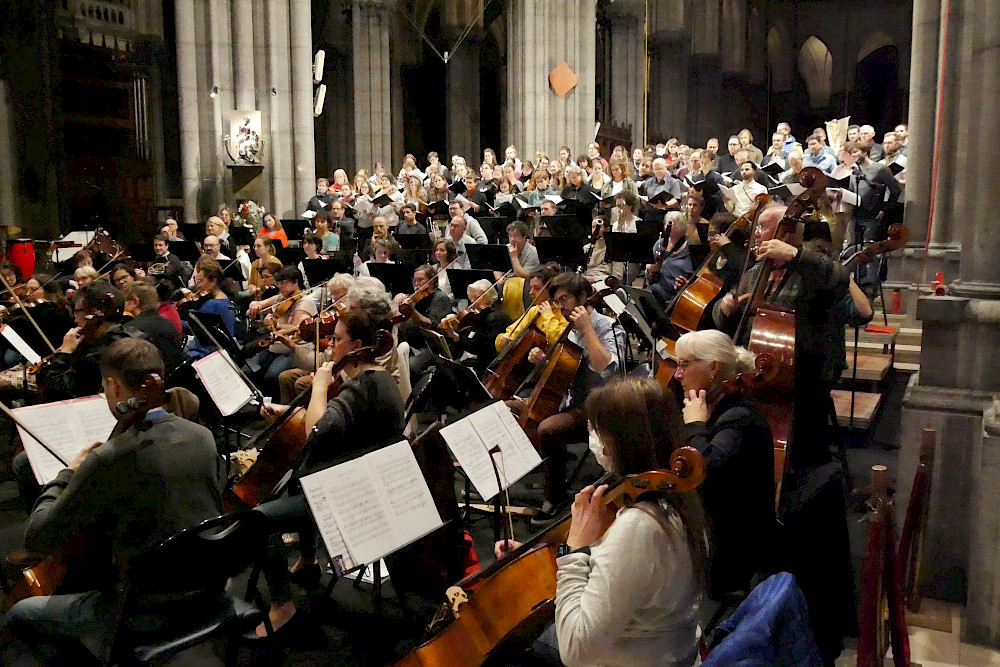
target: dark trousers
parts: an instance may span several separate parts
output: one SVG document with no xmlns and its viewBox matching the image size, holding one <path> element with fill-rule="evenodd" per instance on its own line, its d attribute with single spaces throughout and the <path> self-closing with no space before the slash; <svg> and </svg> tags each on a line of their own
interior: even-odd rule
<svg viewBox="0 0 1000 667">
<path fill-rule="evenodd" d="M 281 537 L 284 532 L 298 532 L 300 539 L 300 552 L 303 559 L 308 565 L 316 556 L 316 534 L 315 525 L 307 502 L 304 495 L 292 495 L 259 505 L 255 510 L 270 518 L 271 530 L 267 552 L 263 563 L 262 570 L 269 589 L 272 604 L 281 604 L 292 600 L 287 560 L 287 552 Z"/>
<path fill-rule="evenodd" d="M 545 480 L 545 499 L 556 505 L 567 500 L 568 492 L 565 468 L 568 456 L 567 445 L 572 442 L 586 442 L 588 438 L 587 420 L 584 408 L 580 406 L 547 418 L 539 424 L 538 439 L 543 459 L 543 472 Z"/>
</svg>

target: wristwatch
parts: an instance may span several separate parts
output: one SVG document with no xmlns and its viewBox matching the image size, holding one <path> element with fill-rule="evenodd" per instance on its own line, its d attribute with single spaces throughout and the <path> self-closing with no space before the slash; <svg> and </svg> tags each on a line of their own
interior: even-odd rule
<svg viewBox="0 0 1000 667">
<path fill-rule="evenodd" d="M 570 545 L 564 543 L 560 545 L 557 549 L 557 557 L 561 557 L 573 553 L 585 553 L 590 556 L 590 547 L 586 546 L 575 549 L 571 548 Z"/>
</svg>

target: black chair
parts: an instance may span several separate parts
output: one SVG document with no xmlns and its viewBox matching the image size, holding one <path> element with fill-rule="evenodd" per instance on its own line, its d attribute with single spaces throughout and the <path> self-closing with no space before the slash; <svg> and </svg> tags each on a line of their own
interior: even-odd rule
<svg viewBox="0 0 1000 667">
<path fill-rule="evenodd" d="M 183 651 L 216 637 L 227 637 L 225 664 L 235 666 L 239 645 L 237 639 L 263 622 L 270 633 L 271 629 L 266 608 L 257 589 L 259 574 L 258 562 L 263 558 L 268 538 L 267 519 L 258 512 L 248 511 L 207 520 L 168 539 L 132 562 L 125 580 L 119 587 L 120 601 L 113 638 L 106 663 L 147 664 L 163 661 Z M 225 591 L 228 580 L 241 574 L 248 569 L 252 570 L 244 599 L 232 596 Z"/>
</svg>

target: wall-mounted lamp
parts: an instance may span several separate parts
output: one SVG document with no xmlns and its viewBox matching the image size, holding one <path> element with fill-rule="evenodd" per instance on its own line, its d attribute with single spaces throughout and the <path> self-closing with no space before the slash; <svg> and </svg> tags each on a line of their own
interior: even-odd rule
<svg viewBox="0 0 1000 667">
<path fill-rule="evenodd" d="M 276 88 L 272 87 L 271 92 L 272 96 L 276 96 L 277 95 L 277 91 Z"/>
<path fill-rule="evenodd" d="M 210 98 L 214 98 L 218 95 L 219 91 L 219 86 L 215 86 L 211 89 L 210 94 Z"/>
</svg>

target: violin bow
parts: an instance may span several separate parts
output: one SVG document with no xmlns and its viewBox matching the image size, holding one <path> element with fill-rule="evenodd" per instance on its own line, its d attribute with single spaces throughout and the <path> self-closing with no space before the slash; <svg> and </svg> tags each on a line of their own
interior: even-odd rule
<svg viewBox="0 0 1000 667">
<path fill-rule="evenodd" d="M 0 274 L 0 280 L 5 288 L 15 300 L 15 302 L 19 305 L 29 321 L 40 335 L 52 353 L 55 353 L 55 349 L 45 334 L 31 315 L 23 302 L 3 276 L 4 275 Z"/>
<path fill-rule="evenodd" d="M 38 436 L 18 419 L 10 408 L 0 400 L 0 410 L 13 420 L 17 426 L 21 428 L 27 435 L 33 439 L 45 450 L 55 458 L 58 462 L 67 467 L 70 464 L 58 453 L 42 439 Z"/>
</svg>

